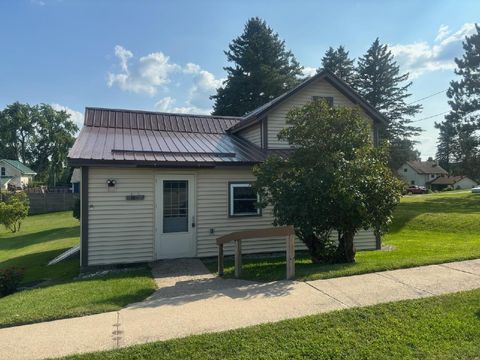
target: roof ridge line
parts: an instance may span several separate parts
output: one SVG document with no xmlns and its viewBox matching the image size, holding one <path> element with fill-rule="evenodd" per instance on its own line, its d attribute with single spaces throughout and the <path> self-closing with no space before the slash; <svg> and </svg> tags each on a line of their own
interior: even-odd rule
<svg viewBox="0 0 480 360">
<path fill-rule="evenodd" d="M 214 115 L 200 114 L 184 113 L 164 112 L 145 110 L 123 109 L 119 108 L 115 108 L 95 107 L 86 106 L 84 110 L 98 110 L 105 111 L 120 112 L 137 113 L 156 114 L 163 115 L 184 116 L 199 117 L 208 118 L 227 119 L 240 120 L 244 118 L 241 116 L 230 116 Z"/>
</svg>

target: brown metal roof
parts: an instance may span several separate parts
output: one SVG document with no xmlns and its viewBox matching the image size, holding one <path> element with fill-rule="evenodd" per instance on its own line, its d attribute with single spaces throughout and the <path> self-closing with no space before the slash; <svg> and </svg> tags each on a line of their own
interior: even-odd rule
<svg viewBox="0 0 480 360">
<path fill-rule="evenodd" d="M 106 163 L 114 164 L 123 163 L 135 165 L 166 166 L 213 166 L 223 164 L 251 164 L 263 161 L 267 152 L 238 136 L 225 134 L 226 129 L 238 122 L 238 118 L 210 116 L 160 113 L 139 111 L 87 108 L 85 114 L 85 124 L 68 156 L 70 164 L 75 166 Z"/>
<path fill-rule="evenodd" d="M 240 117 L 197 115 L 156 112 L 116 109 L 96 108 L 86 107 L 85 114 L 84 126 L 112 128 L 167 131 L 205 133 L 221 134 L 241 120 Z"/>
</svg>

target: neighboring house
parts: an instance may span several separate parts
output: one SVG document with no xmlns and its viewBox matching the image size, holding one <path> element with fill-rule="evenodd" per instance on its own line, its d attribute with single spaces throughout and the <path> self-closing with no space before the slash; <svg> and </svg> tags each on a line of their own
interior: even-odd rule
<svg viewBox="0 0 480 360">
<path fill-rule="evenodd" d="M 432 189 L 437 190 L 441 190 L 446 188 L 457 189 L 470 189 L 478 185 L 478 183 L 466 176 L 442 176 L 437 178 L 430 183 Z"/>
<path fill-rule="evenodd" d="M 0 189 L 7 189 L 9 185 L 18 188 L 23 188 L 27 186 L 31 182 L 33 177 L 37 174 L 31 169 L 17 160 L 0 159 Z"/>
<path fill-rule="evenodd" d="M 372 141 L 377 142 L 379 126 L 386 124 L 384 117 L 361 98 L 344 82 L 328 72 L 322 71 L 293 89 L 243 117 L 194 115 L 94 108 L 86 108 L 84 125 L 68 156 L 70 165 L 81 168 L 81 267 L 120 263 L 145 262 L 158 259 L 184 257 L 204 257 L 217 255 L 216 237 L 236 231 L 271 227 L 273 220 L 272 209 L 268 207 L 259 211 L 255 206 L 257 198 L 251 187 L 253 181 L 252 166 L 265 160 L 270 153 L 286 153 L 291 146 L 277 137 L 279 131 L 286 126 L 286 114 L 292 107 L 306 104 L 316 97 L 324 98 L 334 106 L 358 106 L 371 128 Z M 268 238 L 242 242 L 243 253 L 285 251 L 285 238 Z M 376 242 L 372 231 L 362 231 L 354 238 L 357 249 L 376 249 Z M 225 253 L 232 253 L 233 245 L 225 248 Z M 305 247 L 298 241 L 297 248 Z"/>
<path fill-rule="evenodd" d="M 428 186 L 430 182 L 443 175 L 448 175 L 448 172 L 444 169 L 435 161 L 431 157 L 426 161 L 408 161 L 396 171 L 402 179 L 409 185 Z"/>
<path fill-rule="evenodd" d="M 80 193 L 80 189 L 81 173 L 81 169 L 79 168 L 75 168 L 72 173 L 71 180 L 70 179 L 71 187 L 71 192 L 76 194 Z"/>
</svg>

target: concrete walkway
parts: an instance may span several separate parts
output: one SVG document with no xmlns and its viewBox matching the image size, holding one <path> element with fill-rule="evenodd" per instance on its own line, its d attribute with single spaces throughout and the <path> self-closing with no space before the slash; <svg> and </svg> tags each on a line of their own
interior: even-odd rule
<svg viewBox="0 0 480 360">
<path fill-rule="evenodd" d="M 480 287 L 480 260 L 474 260 L 375 273 L 341 278 L 306 282 L 286 281 L 263 283 L 217 278 L 211 275 L 199 260 L 187 260 L 165 261 L 156 263 L 153 270 L 159 289 L 149 298 L 142 302 L 133 304 L 119 311 L 95 315 L 22 326 L 0 329 L 0 359 L 33 359 L 64 356 L 69 354 L 102 350 L 159 340 L 163 340 L 208 332 L 220 331 L 347 308 L 401 300 L 419 298 L 472 289 Z"/>
</svg>

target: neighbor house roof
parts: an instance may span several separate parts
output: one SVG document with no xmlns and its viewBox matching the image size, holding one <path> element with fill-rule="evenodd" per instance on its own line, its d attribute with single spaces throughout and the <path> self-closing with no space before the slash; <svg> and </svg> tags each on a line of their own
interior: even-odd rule
<svg viewBox="0 0 480 360">
<path fill-rule="evenodd" d="M 417 173 L 422 174 L 448 174 L 448 172 L 444 169 L 435 161 L 407 161 L 407 164 L 414 169 Z"/>
<path fill-rule="evenodd" d="M 71 165 L 83 165 L 110 162 L 140 165 L 183 166 L 189 165 L 198 166 L 221 164 L 251 164 L 263 161 L 267 155 L 265 151 L 238 136 L 226 134 L 226 130 L 237 122 L 239 118 L 231 117 L 158 113 L 154 112 L 108 109 L 87 108 L 85 114 L 85 123 L 77 139 L 68 156 Z"/>
<path fill-rule="evenodd" d="M 375 120 L 383 124 L 387 123 L 386 118 L 377 110 L 371 106 L 343 80 L 339 78 L 328 70 L 322 70 L 315 75 L 307 79 L 289 91 L 273 99 L 269 102 L 246 114 L 239 122 L 232 126 L 232 128 L 228 131 L 234 133 L 240 130 L 258 122 L 263 118 L 266 113 L 274 108 L 285 100 L 294 95 L 299 91 L 317 80 L 323 79 L 329 83 L 353 103 L 359 106 L 370 116 Z"/>
<path fill-rule="evenodd" d="M 15 168 L 20 171 L 22 175 L 36 175 L 37 173 L 19 161 L 17 160 L 5 159 L 1 159 L 0 162 L 4 162 Z"/>
<path fill-rule="evenodd" d="M 468 177 L 466 176 L 441 176 L 432 181 L 431 184 L 440 185 L 453 185 L 466 178 L 468 179 Z"/>
</svg>

